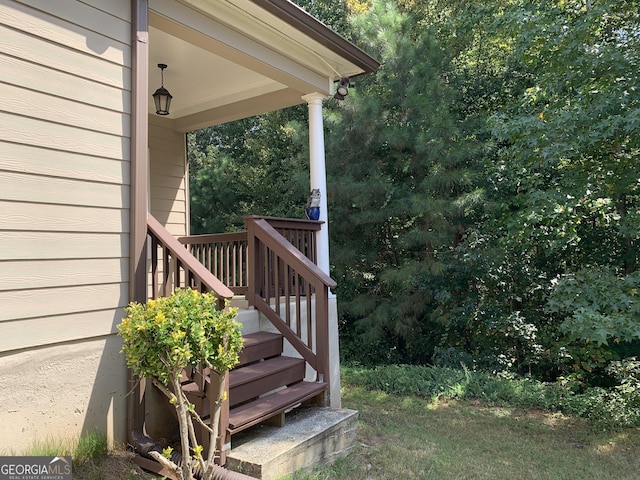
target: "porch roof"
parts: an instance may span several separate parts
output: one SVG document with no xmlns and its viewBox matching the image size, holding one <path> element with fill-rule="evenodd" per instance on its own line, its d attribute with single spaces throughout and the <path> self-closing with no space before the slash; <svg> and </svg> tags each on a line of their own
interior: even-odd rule
<svg viewBox="0 0 640 480">
<path fill-rule="evenodd" d="M 335 81 L 342 77 L 351 77 L 377 70 L 379 62 L 288 0 L 150 0 L 149 27 L 149 92 L 153 92 L 160 84 L 159 62 L 169 65 L 164 74 L 164 85 L 174 97 L 170 114 L 165 121 L 173 122 L 173 128 L 185 132 L 303 103 L 302 96 L 314 92 L 332 95 Z M 154 113 L 153 101 L 149 95 L 149 112 Z"/>
</svg>

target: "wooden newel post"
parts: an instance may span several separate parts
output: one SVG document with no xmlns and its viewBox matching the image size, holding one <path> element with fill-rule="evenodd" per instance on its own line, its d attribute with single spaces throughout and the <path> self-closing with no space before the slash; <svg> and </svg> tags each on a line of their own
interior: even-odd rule
<svg viewBox="0 0 640 480">
<path fill-rule="evenodd" d="M 256 291 L 256 273 L 259 267 L 257 264 L 256 254 L 257 246 L 257 239 L 255 235 L 255 226 L 253 220 L 249 217 L 245 217 L 244 220 L 245 226 L 247 230 L 247 264 L 246 268 L 247 272 L 247 291 L 246 298 L 250 306 L 254 306 L 255 304 L 254 296 Z"/>
<path fill-rule="evenodd" d="M 247 231 L 247 294 L 246 298 L 250 306 L 255 306 L 255 297 L 261 293 L 264 281 L 264 260 L 261 245 L 256 233 L 255 217 L 251 216 L 246 216 L 244 220 Z"/>
<path fill-rule="evenodd" d="M 318 368 L 319 372 L 322 376 L 321 380 L 327 383 L 327 390 L 325 398 L 325 406 L 330 406 L 330 397 L 331 375 L 329 343 L 328 312 L 328 288 L 323 285 L 316 288 L 316 326 L 317 346 Z"/>
</svg>

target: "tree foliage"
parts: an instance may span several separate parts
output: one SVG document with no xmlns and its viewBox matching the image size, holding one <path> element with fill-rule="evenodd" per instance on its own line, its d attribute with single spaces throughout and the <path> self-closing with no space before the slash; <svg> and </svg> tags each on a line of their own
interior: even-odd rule
<svg viewBox="0 0 640 480">
<path fill-rule="evenodd" d="M 191 208 L 191 233 L 217 233 L 242 228 L 244 215 L 281 216 L 299 218 L 304 216 L 304 206 L 308 192 L 308 149 L 305 135 L 299 125 L 304 118 L 305 112 L 300 106 L 205 129 L 188 134 L 188 148 L 190 176 Z"/>
<path fill-rule="evenodd" d="M 325 108 L 332 274 L 337 279 L 343 350 L 350 359 L 366 363 L 393 361 L 459 366 L 460 362 L 480 368 L 527 373 L 546 379 L 568 376 L 594 383 L 611 376 L 608 366 L 640 350 L 638 307 L 640 214 L 640 91 L 637 78 L 640 55 L 640 6 L 637 1 L 567 0 L 524 1 L 384 0 L 335 2 L 311 0 L 298 3 L 382 61 L 378 72 L 358 78 L 344 101 L 327 100 Z M 220 197 L 215 210 L 195 210 L 197 229 L 219 221 L 218 230 L 238 224 L 238 212 L 298 216 L 306 191 L 306 112 L 293 109 L 208 131 L 209 139 L 195 137 L 201 153 L 189 161 L 215 167 L 192 170 L 193 193 L 200 199 Z M 265 184 L 276 189 L 278 196 L 262 190 Z"/>
<path fill-rule="evenodd" d="M 590 371 L 631 346 L 638 338 L 634 296 L 637 286 L 639 182 L 638 173 L 640 94 L 635 76 L 640 53 L 638 2 L 564 2 L 523 2 L 507 8 L 496 25 L 512 37 L 511 54 L 526 70 L 529 78 L 527 89 L 489 117 L 498 150 L 497 161 L 488 166 L 496 208 L 484 229 L 503 253 L 496 265 L 497 278 L 515 281 L 508 303 L 491 301 L 501 316 L 516 310 L 537 332 L 537 342 L 543 352 L 556 352 L 555 368 Z M 593 348 L 586 342 L 613 343 L 610 349 Z M 500 271 L 512 271 L 515 266 L 519 277 L 500 276 Z M 620 342 L 624 348 L 612 347 Z"/>
<path fill-rule="evenodd" d="M 342 311 L 354 322 L 345 323 L 345 331 L 365 339 L 372 349 L 369 354 L 428 359 L 437 339 L 432 333 L 440 329 L 441 320 L 434 307 L 442 291 L 430 281 L 442 273 L 447 253 L 462 241 L 465 231 L 471 224 L 483 194 L 476 186 L 475 148 L 451 108 L 454 97 L 446 78 L 451 59 L 439 41 L 433 28 L 426 28 L 412 12 L 399 10 L 392 2 L 375 2 L 370 10 L 353 21 L 361 41 L 383 64 L 377 73 L 356 83 L 356 92 L 335 108 L 336 116 L 329 119 L 327 148 L 332 221 L 330 232 Z"/>
<path fill-rule="evenodd" d="M 191 212 L 191 230 L 194 234 L 230 231 L 242 228 L 244 215 L 259 215 L 304 218 L 304 209 L 309 191 L 309 166 L 307 112 L 306 106 L 298 106 L 188 133 L 188 157 L 190 172 Z M 349 39 L 348 2 L 331 0 L 299 0 L 297 4 Z"/>
</svg>

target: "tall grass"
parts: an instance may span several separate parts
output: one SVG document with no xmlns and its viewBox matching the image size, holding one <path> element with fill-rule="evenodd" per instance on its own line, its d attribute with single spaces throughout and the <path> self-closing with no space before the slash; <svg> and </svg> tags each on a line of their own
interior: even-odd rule
<svg viewBox="0 0 640 480">
<path fill-rule="evenodd" d="M 99 461 L 107 455 L 109 447 L 107 437 L 103 434 L 95 432 L 81 436 L 75 447 L 74 453 L 72 456 L 75 463 L 93 463 Z"/>
</svg>

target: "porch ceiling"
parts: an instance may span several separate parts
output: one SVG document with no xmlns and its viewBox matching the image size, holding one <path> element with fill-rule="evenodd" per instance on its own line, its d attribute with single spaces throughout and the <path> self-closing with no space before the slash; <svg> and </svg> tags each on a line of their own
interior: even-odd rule
<svg viewBox="0 0 640 480">
<path fill-rule="evenodd" d="M 164 63 L 169 66 L 164 72 L 164 84 L 173 96 L 170 118 L 175 119 L 257 96 L 283 89 L 285 86 L 243 66 L 160 30 L 151 26 L 149 34 L 150 42 L 149 77 L 149 93 L 153 93 L 160 85 L 161 75 L 157 64 Z M 153 99 L 149 96 L 149 112 L 155 111 Z"/>
<path fill-rule="evenodd" d="M 151 0 L 149 19 L 149 114 L 156 114 L 151 95 L 160 85 L 159 62 L 169 65 L 164 72 L 164 85 L 172 94 L 171 114 L 167 118 L 178 131 L 189 131 L 303 103 L 302 96 L 314 92 L 333 95 L 334 81 L 343 76 L 352 76 L 375 70 L 378 65 L 376 61 L 286 0 Z"/>
</svg>

